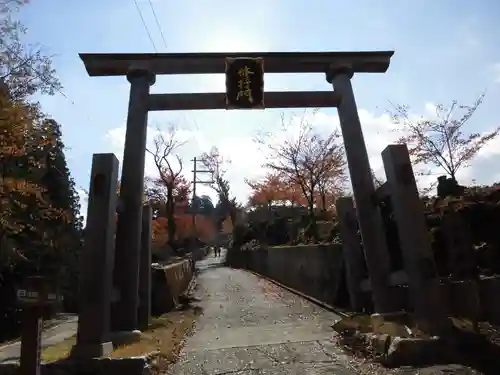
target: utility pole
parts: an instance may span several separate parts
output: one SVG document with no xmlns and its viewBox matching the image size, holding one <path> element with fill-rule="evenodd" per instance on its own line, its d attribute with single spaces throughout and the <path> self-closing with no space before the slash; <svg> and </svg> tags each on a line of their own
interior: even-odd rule
<svg viewBox="0 0 500 375">
<path fill-rule="evenodd" d="M 191 160 L 193 163 L 193 169 L 192 171 L 193 175 L 193 179 L 192 183 L 193 185 L 192 208 L 192 225 L 194 234 L 195 236 L 197 231 L 196 228 L 196 215 L 198 207 L 196 207 L 196 184 L 214 184 L 213 178 L 211 181 L 197 181 L 197 173 L 209 173 L 213 174 L 215 172 L 211 170 L 197 170 L 197 162 L 203 161 L 195 157 Z"/>
</svg>

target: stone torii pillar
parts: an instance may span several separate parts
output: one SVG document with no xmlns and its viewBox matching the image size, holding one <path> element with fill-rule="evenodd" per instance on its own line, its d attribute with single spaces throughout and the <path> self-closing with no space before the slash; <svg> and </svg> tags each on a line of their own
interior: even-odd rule
<svg viewBox="0 0 500 375">
<path fill-rule="evenodd" d="M 363 135 L 351 81 L 353 74 L 352 66 L 340 65 L 331 65 L 326 75 L 327 81 L 332 84 L 335 91 L 340 97 L 340 101 L 337 107 L 339 116 L 353 192 L 366 261 L 369 273 L 374 306 L 377 313 L 384 313 L 393 312 L 389 286 L 390 266 L 387 244 L 380 210 L 375 200 L 375 189 L 367 151 Z"/>
<path fill-rule="evenodd" d="M 139 271 L 141 240 L 145 160 L 150 87 L 155 81 L 155 74 L 150 71 L 147 65 L 135 65 L 128 70 L 127 78 L 131 85 L 127 121 L 120 191 L 121 211 L 118 217 L 116 240 L 116 251 L 114 275 L 114 285 L 118 292 L 119 297 L 112 309 L 112 327 L 114 331 L 131 331 L 137 329 L 138 323 L 138 303 Z"/>
</svg>

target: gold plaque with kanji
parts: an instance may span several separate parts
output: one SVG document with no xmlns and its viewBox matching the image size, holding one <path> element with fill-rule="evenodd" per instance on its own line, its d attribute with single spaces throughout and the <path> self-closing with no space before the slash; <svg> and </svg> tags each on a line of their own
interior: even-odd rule
<svg viewBox="0 0 500 375">
<path fill-rule="evenodd" d="M 226 59 L 226 109 L 249 109 L 264 108 L 264 77 L 263 58 L 227 58 Z"/>
</svg>

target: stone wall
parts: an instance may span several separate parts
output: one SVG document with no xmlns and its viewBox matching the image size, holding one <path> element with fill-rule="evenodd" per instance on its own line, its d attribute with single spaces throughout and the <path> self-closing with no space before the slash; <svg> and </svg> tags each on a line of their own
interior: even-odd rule
<svg viewBox="0 0 500 375">
<path fill-rule="evenodd" d="M 175 263 L 163 266 L 153 267 L 152 274 L 152 311 L 153 315 L 159 315 L 167 312 L 173 309 L 178 302 L 178 298 L 186 291 L 193 277 L 194 272 L 193 261 L 192 259 L 186 259 Z"/>
<path fill-rule="evenodd" d="M 282 246 L 241 252 L 240 266 L 275 280 L 287 286 L 317 299 L 325 303 L 339 307 L 338 297 L 347 292 L 340 289 L 346 287 L 341 278 L 346 276 L 342 269 L 342 250 L 341 245 L 314 245 Z M 467 281 L 457 281 L 441 283 L 442 294 L 449 316 L 462 317 L 487 321 L 496 324 L 500 324 L 500 278 L 496 277 L 482 278 L 478 283 Z M 402 271 L 391 273 L 392 296 L 396 306 L 403 310 L 411 310 L 409 299 L 406 274 Z M 361 284 L 362 298 L 366 307 L 370 312 L 371 299 L 369 281 L 364 279 Z"/>
<path fill-rule="evenodd" d="M 340 285 L 342 272 L 342 254 L 340 245 L 325 244 L 327 245 L 306 245 L 273 247 L 251 251 L 245 251 L 241 253 L 243 263 L 243 267 L 268 277 L 294 289 L 331 305 L 335 303 Z"/>
</svg>

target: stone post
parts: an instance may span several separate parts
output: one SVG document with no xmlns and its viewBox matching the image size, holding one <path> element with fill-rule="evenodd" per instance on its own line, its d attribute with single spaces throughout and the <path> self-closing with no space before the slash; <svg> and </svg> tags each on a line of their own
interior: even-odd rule
<svg viewBox="0 0 500 375">
<path fill-rule="evenodd" d="M 444 331 L 447 327 L 447 321 L 445 308 L 441 294 L 440 283 L 437 274 L 431 247 L 429 233 L 426 224 L 421 200 L 420 200 L 407 146 L 403 144 L 389 145 L 382 153 L 384 167 L 391 195 L 393 211 L 398 231 L 401 249 L 402 253 L 415 315 L 420 322 L 431 332 L 437 334 Z"/>
<path fill-rule="evenodd" d="M 361 312 L 365 306 L 363 304 L 360 284 L 363 279 L 365 265 L 365 261 L 360 241 L 357 233 L 358 229 L 358 225 L 353 200 L 351 197 L 341 197 L 336 200 L 336 208 L 339 222 L 343 256 L 346 268 L 347 285 L 350 298 L 350 304 L 353 311 Z"/>
<path fill-rule="evenodd" d="M 112 344 L 108 341 L 114 255 L 115 214 L 117 198 L 116 192 L 118 176 L 118 160 L 114 154 L 93 154 L 87 216 L 82 257 L 82 270 L 80 280 L 79 304 L 80 308 L 78 323 L 77 342 L 72 354 L 87 357 L 98 357 L 113 350 Z"/>
<path fill-rule="evenodd" d="M 152 230 L 152 207 L 148 205 L 143 207 L 142 220 L 141 247 L 141 252 L 139 276 L 139 303 L 138 318 L 139 328 L 143 330 L 147 329 L 150 321 L 151 313 L 151 299 L 152 277 L 151 267 L 152 259 L 151 252 Z"/>
<path fill-rule="evenodd" d="M 42 338 L 42 317 L 43 313 L 38 307 L 29 307 L 23 309 L 22 324 L 20 359 L 20 364 L 19 375 L 40 375 L 41 352 Z"/>
<path fill-rule="evenodd" d="M 372 288 L 372 295 L 375 311 L 379 313 L 387 313 L 393 310 L 389 284 L 390 264 L 386 240 L 380 210 L 375 199 L 375 188 L 361 126 L 351 81 L 353 74 L 350 67 L 341 67 L 331 66 L 326 76 L 328 82 L 332 84 L 334 89 L 341 97 L 338 107 L 338 112 L 345 148 L 357 214 L 369 276 Z"/>
<path fill-rule="evenodd" d="M 149 93 L 150 87 L 155 81 L 155 75 L 146 68 L 137 66 L 130 69 L 127 77 L 131 85 L 127 121 L 120 192 L 120 198 L 122 205 L 122 210 L 118 218 L 116 241 L 116 248 L 117 254 L 115 264 L 114 283 L 119 293 L 119 298 L 113 307 L 113 331 L 134 331 L 137 327 L 139 270 L 141 239 L 145 160 Z"/>
</svg>

